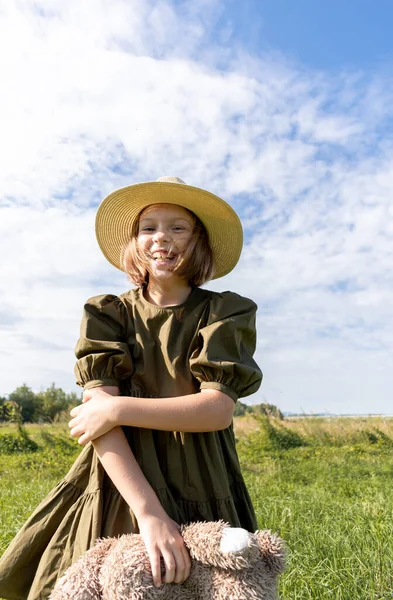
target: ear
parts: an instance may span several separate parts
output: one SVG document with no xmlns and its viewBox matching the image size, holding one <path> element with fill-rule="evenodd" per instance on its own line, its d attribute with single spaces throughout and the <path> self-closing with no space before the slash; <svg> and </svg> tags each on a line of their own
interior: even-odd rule
<svg viewBox="0 0 393 600">
<path fill-rule="evenodd" d="M 183 527 L 182 532 L 183 538 L 192 558 L 204 564 L 225 569 L 239 570 L 250 566 L 250 562 L 252 562 L 259 557 L 259 552 L 258 547 L 253 535 L 243 529 L 237 528 L 232 528 L 227 524 L 222 521 L 217 522 L 195 523 Z"/>
<path fill-rule="evenodd" d="M 286 552 L 285 545 L 282 539 L 275 535 L 269 530 L 261 530 L 255 532 L 255 538 L 258 544 L 259 550 L 266 565 L 271 571 L 278 574 L 284 571 L 285 567 L 285 560 Z"/>
<path fill-rule="evenodd" d="M 101 596 L 100 573 L 101 567 L 105 557 L 117 540 L 114 538 L 108 538 L 103 540 L 98 541 L 94 547 L 81 556 L 82 557 L 73 564 L 57 582 L 52 592 L 49 597 L 49 600 L 100 600 Z"/>
<path fill-rule="evenodd" d="M 240 552 L 244 551 L 250 544 L 250 538 L 251 534 L 244 529 L 240 528 L 225 527 L 222 531 L 222 535 L 220 545 L 220 551 L 225 554 L 227 553 Z"/>
</svg>

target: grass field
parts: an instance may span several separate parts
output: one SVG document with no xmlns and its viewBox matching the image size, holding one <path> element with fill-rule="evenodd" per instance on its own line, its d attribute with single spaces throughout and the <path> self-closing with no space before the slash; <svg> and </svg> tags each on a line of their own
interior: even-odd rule
<svg viewBox="0 0 393 600">
<path fill-rule="evenodd" d="M 380 600 L 393 598 L 393 419 L 361 418 L 323 419 L 313 418 L 291 419 L 281 422 L 248 416 L 236 419 L 235 428 L 243 471 L 257 512 L 259 527 L 272 529 L 283 537 L 288 547 L 288 566 L 280 581 L 281 600 Z M 64 426 L 31 426 L 27 429 L 30 438 L 39 445 L 37 452 L 4 454 L 10 451 L 10 440 L 4 442 L 4 438 L 11 433 L 11 426 L 0 426 L 0 554 L 32 510 L 68 469 L 80 449 L 68 436 Z"/>
</svg>

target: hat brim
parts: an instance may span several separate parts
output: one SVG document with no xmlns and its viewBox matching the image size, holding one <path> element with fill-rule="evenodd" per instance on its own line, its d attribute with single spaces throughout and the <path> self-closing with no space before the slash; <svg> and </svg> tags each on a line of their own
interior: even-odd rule
<svg viewBox="0 0 393 600">
<path fill-rule="evenodd" d="M 124 270 L 121 261 L 124 249 L 131 239 L 134 224 L 142 210 L 150 205 L 158 203 L 167 203 L 181 206 L 191 211 L 201 220 L 207 231 L 214 261 L 214 272 L 213 279 L 221 277 L 231 272 L 239 260 L 243 242 L 243 234 L 241 222 L 235 211 L 222 199 L 208 191 L 185 184 L 159 181 L 155 181 L 131 185 L 118 189 L 107 196 L 100 205 L 97 212 L 95 228 L 97 240 L 100 248 L 107 260 L 118 269 Z"/>
</svg>

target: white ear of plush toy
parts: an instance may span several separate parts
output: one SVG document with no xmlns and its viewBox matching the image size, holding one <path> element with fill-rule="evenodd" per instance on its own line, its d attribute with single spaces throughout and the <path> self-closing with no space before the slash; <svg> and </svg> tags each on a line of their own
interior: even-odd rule
<svg viewBox="0 0 393 600">
<path fill-rule="evenodd" d="M 220 551 L 223 553 L 239 552 L 247 548 L 250 544 L 251 534 L 247 531 L 241 528 L 235 528 L 225 527 L 222 532 L 222 536 L 220 544 Z"/>
</svg>

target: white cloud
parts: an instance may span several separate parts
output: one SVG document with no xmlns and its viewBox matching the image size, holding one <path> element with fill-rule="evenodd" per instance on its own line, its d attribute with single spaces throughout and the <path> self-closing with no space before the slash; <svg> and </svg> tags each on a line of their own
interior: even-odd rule
<svg viewBox="0 0 393 600">
<path fill-rule="evenodd" d="M 2 261 L 0 328 L 4 374 L 0 394 L 8 393 L 23 381 L 37 388 L 54 382 L 71 389 L 73 356 L 82 305 L 86 297 L 107 291 L 117 293 L 127 286 L 125 278 L 103 262 L 94 238 L 94 209 L 102 197 L 116 187 L 170 173 L 217 193 L 231 201 L 244 220 L 247 244 L 238 270 L 209 286 L 215 289 L 229 288 L 256 299 L 260 307 L 258 357 L 265 372 L 264 399 L 279 403 L 284 410 L 390 411 L 392 336 L 392 255 L 393 213 L 391 195 L 393 148 L 381 135 L 392 116 L 392 82 L 384 73 L 368 80 L 360 73 L 312 73 L 279 56 L 251 57 L 237 46 L 235 28 L 215 33 L 214 25 L 222 10 L 218 2 L 179 3 L 138 1 L 65 2 L 42 0 L 34 3 L 15 0 L 4 6 L 0 19 L 0 78 L 8 83 L 0 98 L 0 112 L 4 124 L 0 152 L 0 249 Z M 213 32 L 218 40 L 230 36 L 224 48 L 213 42 Z"/>
</svg>

